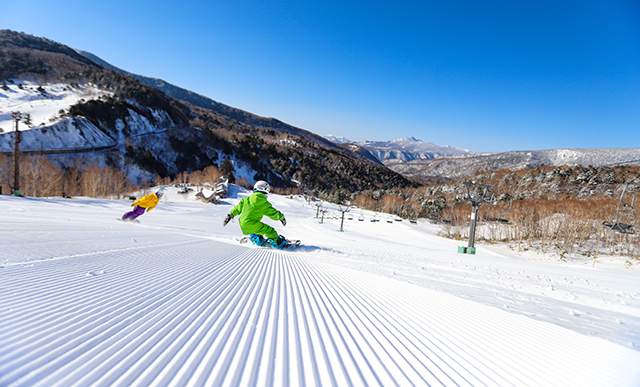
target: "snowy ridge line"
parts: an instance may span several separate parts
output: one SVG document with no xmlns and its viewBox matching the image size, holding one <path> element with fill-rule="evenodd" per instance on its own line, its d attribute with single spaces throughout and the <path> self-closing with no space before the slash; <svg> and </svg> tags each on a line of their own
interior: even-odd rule
<svg viewBox="0 0 640 387">
<path fill-rule="evenodd" d="M 0 328 L 0 385 L 5 386 L 243 386 L 353 385 L 536 386 L 569 386 L 634 385 L 632 369 L 640 358 L 638 353 L 598 338 L 588 338 L 551 324 L 541 322 L 425 288 L 353 270 L 346 270 L 323 262 L 323 256 L 249 247 L 197 238 L 190 243 L 187 255 L 183 243 L 151 245 L 144 249 L 113 250 L 102 254 L 90 254 L 62 260 L 45 260 L 31 266 L 6 266 L 0 273 Z M 554 337 L 544 345 L 537 344 L 539 337 Z M 497 332 L 495 326 L 508 327 Z"/>
</svg>

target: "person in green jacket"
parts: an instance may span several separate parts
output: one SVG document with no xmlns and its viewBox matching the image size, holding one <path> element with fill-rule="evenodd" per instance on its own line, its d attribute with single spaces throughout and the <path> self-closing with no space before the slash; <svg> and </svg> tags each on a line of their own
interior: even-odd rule
<svg viewBox="0 0 640 387">
<path fill-rule="evenodd" d="M 286 220 L 284 214 L 273 207 L 268 201 L 266 196 L 270 191 L 270 185 L 265 181 L 257 181 L 254 186 L 254 190 L 253 194 L 242 199 L 230 212 L 225 218 L 222 225 L 226 226 L 231 219 L 240 214 L 239 223 L 244 235 L 250 235 L 253 243 L 258 245 L 262 245 L 267 242 L 276 248 L 280 248 L 286 245 L 287 239 L 278 233 L 274 228 L 261 222 L 263 216 L 267 216 L 274 220 L 279 220 L 286 227 Z"/>
</svg>

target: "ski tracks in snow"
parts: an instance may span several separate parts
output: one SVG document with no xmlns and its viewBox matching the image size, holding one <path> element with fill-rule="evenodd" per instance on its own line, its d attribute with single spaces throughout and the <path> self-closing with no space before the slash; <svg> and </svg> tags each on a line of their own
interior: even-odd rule
<svg viewBox="0 0 640 387">
<path fill-rule="evenodd" d="M 640 353 L 598 338 L 584 336 L 563 328 L 406 283 L 323 263 L 321 255 L 250 248 L 206 240 L 117 251 L 107 251 L 2 268 L 0 272 L 0 386 L 423 386 L 633 386 L 640 378 Z"/>
</svg>

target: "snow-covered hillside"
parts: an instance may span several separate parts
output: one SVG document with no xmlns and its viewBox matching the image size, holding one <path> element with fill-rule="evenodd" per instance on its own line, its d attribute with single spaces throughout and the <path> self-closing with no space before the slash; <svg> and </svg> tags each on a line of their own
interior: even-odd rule
<svg viewBox="0 0 640 387">
<path fill-rule="evenodd" d="M 14 131 L 14 123 L 11 112 L 21 112 L 24 120 L 27 114 L 31 116 L 31 127 L 23 122 L 19 123 L 19 130 L 23 131 L 34 127 L 50 125 L 61 120 L 59 116 L 60 110 L 66 110 L 82 99 L 86 100 L 95 99 L 112 93 L 89 85 L 77 86 L 73 87 L 65 83 L 61 83 L 42 85 L 26 80 L 15 80 L 11 83 L 7 83 L 7 89 L 0 88 L 0 133 Z"/>
<path fill-rule="evenodd" d="M 38 152 L 53 153 L 63 151 L 76 151 L 89 150 L 110 147 L 117 145 L 116 141 L 107 135 L 87 120 L 81 117 L 68 118 L 54 124 L 44 127 L 38 127 L 27 130 L 20 130 L 21 134 L 19 147 L 22 152 Z M 11 152 L 14 147 L 13 135 L 6 133 L 0 136 L 0 151 L 5 152 Z"/>
<path fill-rule="evenodd" d="M 24 152 L 37 152 L 52 153 L 70 151 L 83 151 L 108 148 L 117 145 L 117 141 L 106 134 L 90 122 L 82 117 L 65 118 L 60 116 L 60 111 L 65 111 L 81 100 L 89 100 L 113 94 L 90 85 L 76 86 L 61 83 L 41 85 L 27 80 L 15 80 L 8 84 L 6 89 L 0 89 L 0 152 L 12 152 L 14 148 L 13 133 L 15 129 L 15 123 L 12 116 L 12 112 L 20 112 L 22 117 L 18 125 L 21 134 L 20 139 L 20 150 Z"/>
<path fill-rule="evenodd" d="M 561 263 L 537 256 L 521 256 L 500 246 L 478 245 L 476 256 L 456 253 L 463 242 L 439 238 L 437 224 L 398 222 L 370 222 L 373 213 L 353 209 L 348 215 L 341 233 L 335 206 L 324 204 L 329 211 L 323 222 L 315 218 L 317 207 L 299 197 L 269 196 L 275 207 L 286 213 L 287 226 L 265 220 L 288 237 L 303 240 L 303 246 L 293 253 L 239 245 L 240 231 L 236 221 L 223 228 L 222 219 L 247 191 L 231 185 L 230 197 L 217 206 L 196 201 L 193 191 L 184 196 L 171 186 L 157 208 L 141 216 L 139 225 L 115 220 L 131 207 L 129 200 L 41 199 L 0 196 L 0 367 L 0 386 L 203 386 L 270 385 L 279 386 L 326 385 L 559 386 L 638 386 L 640 368 L 640 267 L 625 268 L 623 256 L 601 257 L 593 268 L 592 259 L 578 256 Z"/>
<path fill-rule="evenodd" d="M 175 151 L 172 141 L 194 142 L 199 144 L 202 151 L 208 155 L 217 156 L 218 149 L 202 140 L 203 131 L 196 128 L 181 128 L 171 133 L 171 139 L 166 133 L 177 126 L 165 111 L 154 109 L 148 109 L 146 116 L 131 109 L 121 118 L 116 119 L 115 128 L 111 131 L 96 127 L 93 123 L 82 117 L 63 118 L 59 113 L 82 100 L 96 99 L 102 96 L 111 96 L 111 92 L 89 85 L 51 84 L 41 85 L 25 80 L 15 80 L 7 85 L 7 90 L 0 89 L 0 152 L 11 153 L 14 148 L 14 124 L 11 112 L 18 111 L 23 115 L 18 127 L 21 133 L 20 151 L 36 154 L 45 154 L 53 161 L 61 166 L 72 165 L 79 158 L 85 162 L 95 163 L 103 167 L 112 165 L 116 162 L 119 168 L 135 183 L 154 178 L 154 174 L 144 170 L 135 162 L 131 162 L 124 157 L 127 145 L 140 149 L 151 149 L 158 160 L 170 172 L 176 174 L 183 170 L 177 170 L 176 161 L 182 156 Z M 237 178 L 244 177 L 251 183 L 256 172 L 233 156 L 227 156 L 234 164 Z M 30 117 L 32 125 L 27 125 L 24 119 Z"/>
</svg>

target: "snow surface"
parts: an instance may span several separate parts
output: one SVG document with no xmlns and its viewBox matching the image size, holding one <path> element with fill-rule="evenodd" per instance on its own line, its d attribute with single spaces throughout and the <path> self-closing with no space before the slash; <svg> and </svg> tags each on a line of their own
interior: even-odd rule
<svg viewBox="0 0 640 387">
<path fill-rule="evenodd" d="M 287 237 L 302 240 L 303 245 L 293 253 L 238 244 L 241 234 L 236 220 L 223 228 L 222 219 L 246 192 L 232 185 L 229 198 L 219 205 L 204 204 L 170 186 L 157 208 L 139 217 L 140 223 L 127 223 L 116 220 L 131 207 L 127 200 L 0 197 L 0 386 L 234 386 L 238 385 L 313 386 L 437 385 L 456 386 L 640 386 L 640 273 L 611 257 L 596 266 L 535 260 L 499 247 L 478 245 L 476 256 L 456 253 L 460 242 L 437 237 L 438 226 L 425 223 L 371 221 L 372 213 L 353 210 L 340 233 L 340 219 L 315 219 L 317 207 L 299 197 L 269 196 L 270 201 L 287 216 L 287 226 L 264 219 Z M 337 207 L 326 204 L 333 216 Z"/>
<path fill-rule="evenodd" d="M 19 147 L 21 152 L 37 151 L 43 151 L 47 153 L 52 153 L 66 151 L 75 151 L 90 150 L 115 146 L 118 143 L 99 129 L 86 119 L 81 117 L 68 118 L 46 127 L 39 127 L 28 130 L 20 130 L 21 135 Z M 0 151 L 5 152 L 12 152 L 14 145 L 14 137 L 12 132 L 0 134 Z"/>
<path fill-rule="evenodd" d="M 8 90 L 0 89 L 0 133 L 14 131 L 15 127 L 11 112 L 18 111 L 24 115 L 30 114 L 33 127 L 46 126 L 59 121 L 58 115 L 60 110 L 67 110 L 81 99 L 87 100 L 96 99 L 101 96 L 113 94 L 90 85 L 85 85 L 73 87 L 66 83 L 47 84 L 42 86 L 46 93 L 36 90 L 42 85 L 26 80 L 13 80 L 13 83 L 7 83 Z M 20 131 L 31 129 L 21 121 L 18 126 Z M 18 84 L 22 84 L 22 88 L 18 88 Z"/>
</svg>

